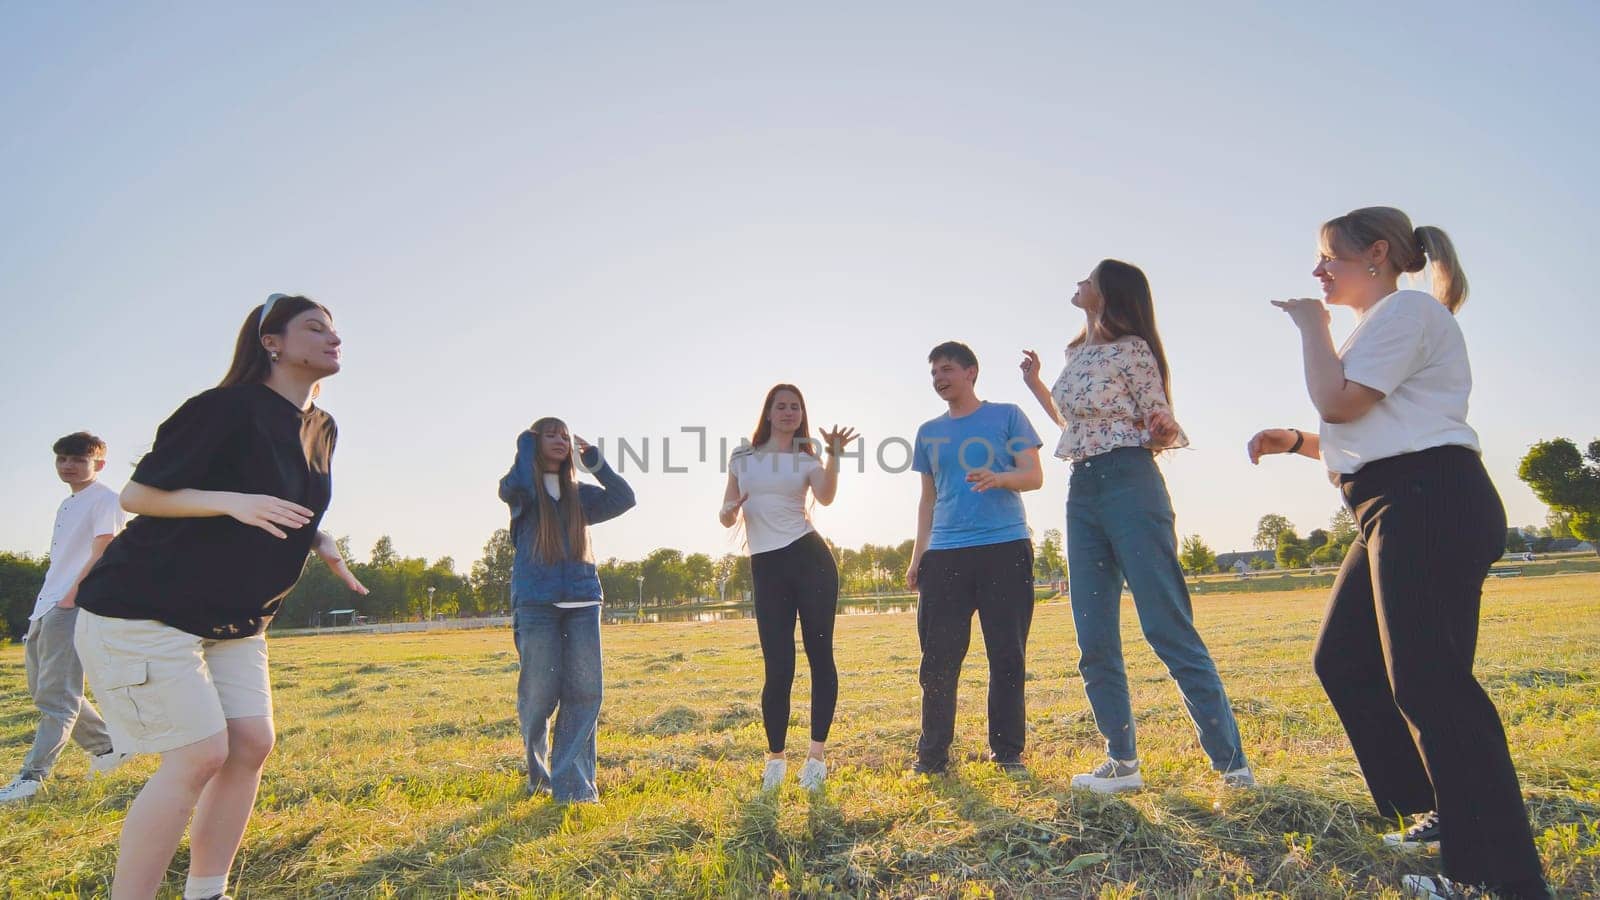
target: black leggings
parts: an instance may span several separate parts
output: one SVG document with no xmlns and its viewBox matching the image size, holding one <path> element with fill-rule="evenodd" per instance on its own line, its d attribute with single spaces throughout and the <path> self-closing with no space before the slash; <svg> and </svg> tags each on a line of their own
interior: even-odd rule
<svg viewBox="0 0 1600 900">
<path fill-rule="evenodd" d="M 784 751 L 790 708 L 790 697 L 796 662 L 794 631 L 797 614 L 812 681 L 811 740 L 826 742 L 837 702 L 838 678 L 833 655 L 833 634 L 838 598 L 838 570 L 825 542 L 814 531 L 777 550 L 751 555 L 755 616 L 766 668 L 762 696 L 762 714 L 770 753 Z"/>
</svg>

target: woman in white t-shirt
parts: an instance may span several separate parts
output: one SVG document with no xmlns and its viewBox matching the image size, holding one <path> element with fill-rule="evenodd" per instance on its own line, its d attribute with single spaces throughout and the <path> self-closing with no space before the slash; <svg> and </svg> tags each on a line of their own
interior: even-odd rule
<svg viewBox="0 0 1600 900">
<path fill-rule="evenodd" d="M 838 597 L 838 569 L 830 550 L 814 529 L 806 512 L 807 491 L 824 506 L 832 503 L 837 490 L 840 450 L 856 438 L 849 427 L 822 432 L 828 454 L 825 463 L 817 458 L 803 397 L 796 386 L 781 383 L 769 391 L 749 446 L 736 451 L 729 460 L 729 477 L 719 518 L 724 527 L 733 527 L 742 516 L 750 559 L 756 621 L 766 669 L 761 705 L 768 746 L 762 789 L 777 789 L 787 771 L 784 753 L 795 664 L 794 629 L 798 617 L 812 681 L 811 740 L 808 756 L 799 774 L 799 782 L 810 791 L 820 788 L 827 773 L 823 755 L 837 700 L 838 684 L 832 641 Z"/>
<path fill-rule="evenodd" d="M 1406 876 L 1405 888 L 1420 896 L 1453 896 L 1466 885 L 1484 886 L 1500 896 L 1548 896 L 1499 713 L 1472 673 L 1483 581 L 1503 548 L 1506 514 L 1482 463 L 1477 435 L 1465 421 L 1472 378 L 1462 333 L 1453 315 L 1466 299 L 1467 286 L 1450 239 L 1437 227 L 1416 228 L 1397 208 L 1356 209 L 1323 225 L 1317 276 L 1327 304 L 1350 307 L 1357 315 L 1356 329 L 1339 349 L 1330 336 L 1328 311 L 1317 298 L 1273 302 L 1291 316 L 1301 333 L 1307 389 L 1322 421 L 1318 432 L 1268 428 L 1249 441 L 1250 460 L 1278 452 L 1323 459 L 1360 528 L 1338 576 L 1314 656 L 1315 669 L 1347 732 L 1372 795 L 1384 817 L 1415 816 L 1412 827 L 1385 840 L 1408 849 L 1439 843 L 1445 876 Z M 1400 274 L 1421 272 L 1431 262 L 1434 294 L 1397 288 Z"/>
</svg>

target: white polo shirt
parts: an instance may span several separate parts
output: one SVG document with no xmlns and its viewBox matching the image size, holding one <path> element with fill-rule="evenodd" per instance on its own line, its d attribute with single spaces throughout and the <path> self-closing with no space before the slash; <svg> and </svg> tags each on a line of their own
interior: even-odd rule
<svg viewBox="0 0 1600 900">
<path fill-rule="evenodd" d="M 30 621 L 37 619 L 65 598 L 90 559 L 94 537 L 105 535 L 114 535 L 122 529 L 126 516 L 120 505 L 118 492 L 96 480 L 82 490 L 67 497 L 58 507 L 50 548 L 50 564 Z"/>
<path fill-rule="evenodd" d="M 1453 314 L 1433 296 L 1417 290 L 1401 290 L 1385 297 L 1366 312 L 1339 352 L 1346 379 L 1382 392 L 1385 397 L 1352 423 L 1320 425 L 1321 455 L 1328 468 L 1336 474 L 1352 474 L 1369 462 L 1441 446 L 1458 445 L 1482 452 L 1476 432 L 1466 422 L 1472 378 L 1464 337 Z"/>
</svg>

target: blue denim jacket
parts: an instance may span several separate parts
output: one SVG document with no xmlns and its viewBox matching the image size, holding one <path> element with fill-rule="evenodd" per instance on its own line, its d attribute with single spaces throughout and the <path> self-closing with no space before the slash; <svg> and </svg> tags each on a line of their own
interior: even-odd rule
<svg viewBox="0 0 1600 900">
<path fill-rule="evenodd" d="M 511 595 L 513 606 L 540 605 L 561 602 L 601 600 L 603 596 L 595 565 L 588 560 L 567 560 L 545 564 L 536 552 L 539 506 L 534 491 L 544 489 L 534 470 L 536 455 L 535 434 L 525 431 L 518 436 L 516 458 L 510 470 L 500 481 L 499 496 L 510 507 L 511 535 L 515 550 L 513 566 Z M 584 467 L 600 481 L 600 485 L 579 483 L 577 494 L 588 524 L 593 525 L 615 518 L 635 505 L 635 496 L 629 485 L 605 463 L 598 449 L 592 447 L 580 457 Z M 573 499 L 564 493 L 557 504 L 563 508 Z"/>
</svg>

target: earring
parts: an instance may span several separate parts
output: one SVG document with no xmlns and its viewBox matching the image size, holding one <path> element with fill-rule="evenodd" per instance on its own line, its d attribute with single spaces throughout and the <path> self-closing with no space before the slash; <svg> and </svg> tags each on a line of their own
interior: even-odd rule
<svg viewBox="0 0 1600 900">
<path fill-rule="evenodd" d="M 279 351 L 273 350 L 269 352 L 269 357 L 272 362 L 277 362 L 279 359 Z"/>
<path fill-rule="evenodd" d="M 1370 277 L 1376 277 L 1379 273 L 1378 268 L 1374 265 L 1369 265 L 1368 270 Z"/>
</svg>

